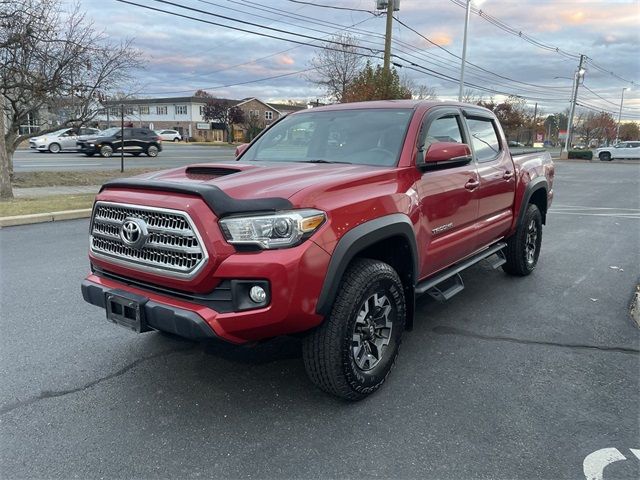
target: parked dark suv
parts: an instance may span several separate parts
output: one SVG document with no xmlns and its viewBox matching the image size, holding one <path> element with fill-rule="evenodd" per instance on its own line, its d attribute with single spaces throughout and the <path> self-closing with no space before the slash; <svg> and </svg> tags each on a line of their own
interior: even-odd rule
<svg viewBox="0 0 640 480">
<path fill-rule="evenodd" d="M 143 153 L 151 157 L 156 157 L 162 149 L 162 141 L 158 134 L 147 128 L 124 128 L 124 140 L 122 138 L 122 129 L 115 127 L 101 132 L 99 136 L 85 139 L 77 142 L 78 150 L 88 156 L 99 154 L 103 157 L 110 157 L 115 153 L 119 153 L 122 147 L 124 141 L 124 152 L 137 156 Z"/>
</svg>

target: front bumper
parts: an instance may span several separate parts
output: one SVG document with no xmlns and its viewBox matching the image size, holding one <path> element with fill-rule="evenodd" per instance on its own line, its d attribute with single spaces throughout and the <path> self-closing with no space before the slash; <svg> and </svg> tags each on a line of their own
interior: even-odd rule
<svg viewBox="0 0 640 480">
<path fill-rule="evenodd" d="M 94 153 L 92 154 L 98 153 L 98 152 L 95 145 L 91 145 L 87 143 L 81 142 L 77 142 L 77 148 L 79 152 L 84 153 Z"/>
<path fill-rule="evenodd" d="M 214 332 L 211 328 L 197 313 L 184 309 L 163 305 L 151 299 L 144 304 L 144 317 L 146 321 L 146 325 L 154 329 L 163 331 L 175 334 L 185 338 L 196 340 L 212 339 L 217 338 Z M 102 308 L 106 308 L 105 299 L 105 295 L 113 289 L 86 280 L 81 283 L 82 294 L 85 301 L 89 303 Z"/>
</svg>

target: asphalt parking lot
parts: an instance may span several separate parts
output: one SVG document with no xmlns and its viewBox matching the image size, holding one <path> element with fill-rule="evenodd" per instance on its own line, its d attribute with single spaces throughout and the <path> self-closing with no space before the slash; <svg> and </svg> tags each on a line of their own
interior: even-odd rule
<svg viewBox="0 0 640 480">
<path fill-rule="evenodd" d="M 47 152 L 43 153 L 28 149 L 19 149 L 14 156 L 14 167 L 16 172 L 41 171 L 114 170 L 120 168 L 120 156 L 117 154 L 109 158 L 104 158 L 99 156 L 87 157 L 86 155 L 74 152 L 65 152 L 54 154 Z M 183 144 L 174 144 L 170 142 L 163 142 L 163 151 L 156 158 L 151 158 L 144 155 L 137 157 L 125 154 L 125 168 L 171 168 L 201 162 L 207 162 L 223 160 L 230 160 L 234 158 L 235 146 L 214 146 Z"/>
<path fill-rule="evenodd" d="M 0 473 L 3 478 L 299 478 L 572 479 L 595 478 L 608 459 L 617 460 L 604 468 L 604 479 L 637 479 L 640 475 L 639 393 L 640 389 L 640 332 L 629 317 L 629 304 L 640 274 L 640 168 L 637 164 L 557 163 L 556 198 L 546 226 L 539 268 L 528 278 L 514 279 L 481 264 L 464 274 L 466 290 L 444 305 L 421 299 L 415 329 L 406 335 L 395 370 L 379 393 L 352 405 L 316 391 L 304 373 L 298 341 L 283 338 L 252 349 L 193 344 L 152 333 L 138 336 L 105 321 L 104 312 L 83 302 L 79 285 L 87 270 L 87 220 L 0 229 L 1 305 Z"/>
</svg>

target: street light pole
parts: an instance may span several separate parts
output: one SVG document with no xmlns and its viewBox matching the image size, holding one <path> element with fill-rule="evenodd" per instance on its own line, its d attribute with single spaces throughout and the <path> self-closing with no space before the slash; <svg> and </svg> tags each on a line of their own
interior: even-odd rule
<svg viewBox="0 0 640 480">
<path fill-rule="evenodd" d="M 459 90 L 458 101 L 461 102 L 463 97 L 464 83 L 464 79 L 466 59 L 467 39 L 468 30 L 471 8 L 471 0 L 467 0 L 464 31 L 463 42 L 463 46 L 461 64 L 461 69 Z"/>
<path fill-rule="evenodd" d="M 619 135 L 621 119 L 624 97 L 624 93 L 628 88 L 629 87 L 625 87 L 623 88 L 622 89 L 621 100 L 620 104 L 619 115 L 617 124 L 616 135 L 615 144 L 619 144 Z"/>
</svg>

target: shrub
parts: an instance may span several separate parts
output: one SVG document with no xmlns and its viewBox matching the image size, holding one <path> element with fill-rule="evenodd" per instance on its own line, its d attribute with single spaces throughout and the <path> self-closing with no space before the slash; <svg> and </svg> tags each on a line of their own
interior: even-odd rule
<svg viewBox="0 0 640 480">
<path fill-rule="evenodd" d="M 569 150 L 568 153 L 568 158 L 571 159 L 584 159 L 591 160 L 593 157 L 593 152 L 590 150 Z"/>
</svg>

